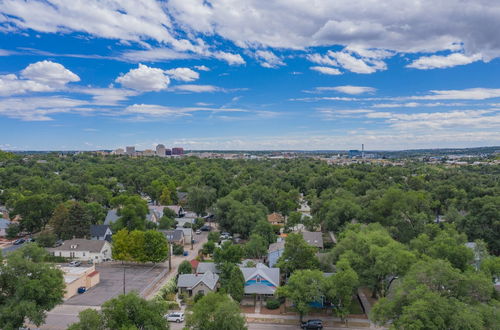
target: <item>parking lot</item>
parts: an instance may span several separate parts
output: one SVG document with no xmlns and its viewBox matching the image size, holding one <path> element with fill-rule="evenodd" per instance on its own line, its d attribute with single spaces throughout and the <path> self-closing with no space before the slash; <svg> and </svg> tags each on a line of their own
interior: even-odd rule
<svg viewBox="0 0 500 330">
<path fill-rule="evenodd" d="M 118 295 L 123 293 L 123 266 L 118 263 L 105 263 L 96 265 L 96 269 L 100 274 L 100 283 L 86 292 L 75 296 L 74 296 L 63 303 L 69 305 L 92 306 L 98 306 L 110 299 Z M 125 275 L 126 293 L 135 290 L 140 293 L 146 287 L 165 269 L 163 265 L 125 265 Z"/>
</svg>

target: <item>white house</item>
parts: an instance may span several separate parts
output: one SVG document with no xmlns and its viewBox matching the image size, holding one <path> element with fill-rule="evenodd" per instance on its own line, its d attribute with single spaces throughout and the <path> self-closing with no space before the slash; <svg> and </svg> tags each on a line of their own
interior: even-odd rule
<svg viewBox="0 0 500 330">
<path fill-rule="evenodd" d="M 85 261 L 91 261 L 94 263 L 99 263 L 106 260 L 110 260 L 112 257 L 112 246 L 108 241 L 104 240 L 71 239 L 64 241 L 62 245 L 58 247 L 47 249 L 55 256 L 59 256 L 87 262 Z"/>
<path fill-rule="evenodd" d="M 91 239 L 94 240 L 106 240 L 111 243 L 112 232 L 111 228 L 107 225 L 91 225 L 90 227 Z"/>
</svg>

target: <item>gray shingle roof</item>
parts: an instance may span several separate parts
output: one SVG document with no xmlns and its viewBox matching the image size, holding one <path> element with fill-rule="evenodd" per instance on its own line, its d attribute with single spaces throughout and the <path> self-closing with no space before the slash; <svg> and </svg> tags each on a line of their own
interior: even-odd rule
<svg viewBox="0 0 500 330">
<path fill-rule="evenodd" d="M 183 274 L 179 275 L 177 286 L 183 288 L 192 288 L 196 287 L 199 283 L 203 283 L 212 290 L 214 290 L 217 284 L 219 277 L 218 275 L 208 271 L 206 273 L 197 275 L 195 274 Z"/>
<path fill-rule="evenodd" d="M 323 248 L 323 242 L 322 233 L 320 232 L 314 232 L 304 231 L 303 230 L 302 235 L 304 239 L 309 245 L 314 246 L 319 248 Z"/>
<path fill-rule="evenodd" d="M 100 252 L 105 244 L 109 244 L 107 241 L 97 240 L 77 239 L 65 240 L 62 245 L 58 247 L 50 249 L 52 251 L 87 251 L 96 253 Z"/>
<path fill-rule="evenodd" d="M 90 228 L 90 232 L 91 236 L 95 236 L 102 237 L 106 234 L 107 229 L 111 228 L 107 225 L 91 225 Z"/>
<path fill-rule="evenodd" d="M 278 242 L 270 244 L 268 249 L 268 253 L 271 253 L 276 251 L 283 250 L 285 247 L 285 241 L 280 241 L 282 242 Z"/>
<path fill-rule="evenodd" d="M 184 235 L 184 234 L 183 230 L 177 229 L 173 230 L 168 230 L 162 231 L 163 233 L 166 237 L 169 242 L 178 242 L 183 239 Z"/>
<path fill-rule="evenodd" d="M 105 219 L 104 223 L 105 225 L 109 225 L 117 221 L 119 217 L 117 214 L 117 209 L 111 209 L 113 210 L 109 210 Z"/>
<path fill-rule="evenodd" d="M 220 272 L 219 268 L 218 270 L 215 263 L 211 262 L 200 262 L 196 270 L 196 273 L 202 274 L 207 272 L 216 273 L 220 273 Z"/>
<path fill-rule="evenodd" d="M 280 268 L 270 268 L 260 262 L 256 267 L 251 268 L 245 267 L 240 267 L 246 282 L 254 277 L 258 275 L 265 279 L 271 283 L 276 287 L 278 287 L 280 282 Z M 248 294 L 254 293 L 259 294 L 273 294 L 276 289 L 263 284 L 253 284 L 245 287 L 245 293 Z"/>
</svg>

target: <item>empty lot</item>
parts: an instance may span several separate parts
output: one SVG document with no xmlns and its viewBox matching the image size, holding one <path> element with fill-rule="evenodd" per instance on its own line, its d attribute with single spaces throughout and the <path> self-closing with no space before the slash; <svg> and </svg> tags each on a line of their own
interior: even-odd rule
<svg viewBox="0 0 500 330">
<path fill-rule="evenodd" d="M 100 283 L 86 292 L 75 296 L 63 303 L 69 305 L 92 306 L 100 306 L 106 301 L 118 295 L 123 293 L 123 265 L 116 263 L 104 263 L 96 266 L 96 270 L 100 272 Z M 165 268 L 161 265 L 125 265 L 125 273 L 126 293 L 134 290 L 140 292 L 154 280 Z"/>
</svg>

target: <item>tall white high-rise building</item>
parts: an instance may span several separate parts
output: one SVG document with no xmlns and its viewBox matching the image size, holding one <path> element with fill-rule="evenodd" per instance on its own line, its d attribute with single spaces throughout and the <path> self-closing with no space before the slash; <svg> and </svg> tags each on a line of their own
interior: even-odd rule
<svg viewBox="0 0 500 330">
<path fill-rule="evenodd" d="M 166 149 L 164 145 L 162 144 L 158 144 L 156 147 L 156 155 L 161 157 L 165 157 L 166 155 Z"/>
<path fill-rule="evenodd" d="M 136 151 L 135 153 L 135 147 L 133 146 L 127 146 L 126 149 L 126 154 L 131 156 L 135 155 Z"/>
</svg>

